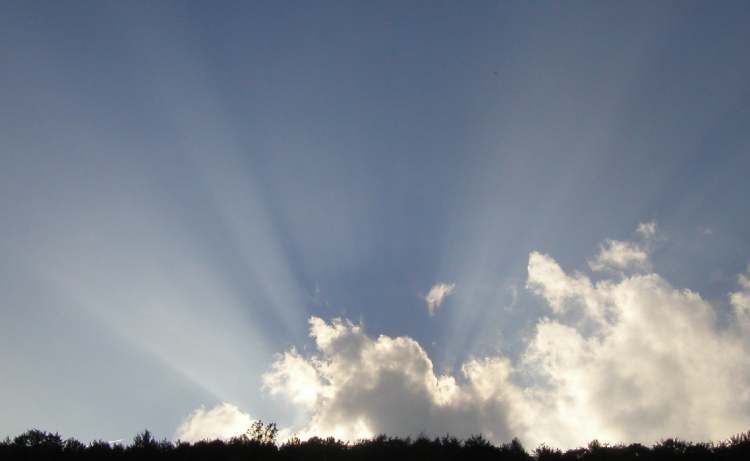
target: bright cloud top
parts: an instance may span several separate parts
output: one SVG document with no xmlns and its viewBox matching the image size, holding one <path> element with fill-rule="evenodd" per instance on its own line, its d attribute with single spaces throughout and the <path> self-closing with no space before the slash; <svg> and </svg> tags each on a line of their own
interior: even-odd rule
<svg viewBox="0 0 750 461">
<path fill-rule="evenodd" d="M 306 417 L 302 426 L 291 428 L 304 438 L 313 435 L 355 439 L 381 433 L 408 435 L 449 433 L 463 437 L 479 432 L 499 443 L 516 436 L 531 447 L 543 442 L 562 447 L 580 446 L 595 438 L 611 442 L 654 442 L 669 435 L 692 440 L 717 440 L 750 427 L 750 342 L 746 333 L 750 330 L 750 270 L 738 278 L 739 288 L 729 296 L 736 322 L 719 329 L 715 308 L 691 290 L 676 288 L 656 273 L 636 273 L 593 282 L 586 274 L 566 272 L 551 256 L 533 251 L 529 256 L 526 288 L 546 301 L 550 314 L 537 322 L 519 357 L 514 361 L 499 354 L 467 360 L 455 376 L 436 373 L 431 360 L 420 344 L 410 337 L 368 336 L 361 326 L 341 318 L 327 322 L 314 316 L 308 321 L 317 352 L 306 357 L 293 348 L 280 355 L 264 377 L 264 388 L 273 396 L 295 404 Z M 211 412 L 197 411 L 191 420 L 212 422 Z"/>
<path fill-rule="evenodd" d="M 209 410 L 202 407 L 192 412 L 178 428 L 175 435 L 175 439 L 191 442 L 219 439 L 226 440 L 244 434 L 254 421 L 252 417 L 230 403 L 223 403 Z"/>
<path fill-rule="evenodd" d="M 600 251 L 594 260 L 589 262 L 591 269 L 595 271 L 601 271 L 609 269 L 622 270 L 630 268 L 641 268 L 645 266 L 648 260 L 648 253 L 640 245 L 631 242 L 612 240 L 608 240 L 600 247 Z"/>
<path fill-rule="evenodd" d="M 509 403 L 520 398 L 515 387 L 505 383 L 511 372 L 511 364 L 502 356 L 467 362 L 462 368 L 461 383 L 451 376 L 436 374 L 432 362 L 420 345 L 412 338 L 380 336 L 374 339 L 366 335 L 361 326 L 342 319 L 335 319 L 329 323 L 313 316 L 310 320 L 310 336 L 314 338 L 318 353 L 305 359 L 293 349 L 283 354 L 264 377 L 265 387 L 271 394 L 297 403 L 309 415 L 309 422 L 298 430 L 302 437 L 332 435 L 346 440 L 368 437 L 381 433 L 399 434 L 442 433 L 449 432 L 463 436 L 481 432 L 498 439 L 508 439 L 519 429 L 513 425 Z M 305 388 L 309 393 L 302 398 L 296 391 Z"/>
<path fill-rule="evenodd" d="M 524 356 L 522 366 L 541 377 L 546 384 L 537 388 L 540 405 L 547 409 L 545 423 L 532 421 L 528 434 L 533 439 L 551 439 L 549 434 L 558 427 L 561 445 L 571 445 L 596 437 L 611 441 L 655 440 L 670 435 L 694 440 L 723 438 L 747 427 L 750 422 L 750 364 L 747 359 L 748 345 L 738 329 L 715 330 L 716 315 L 713 307 L 693 291 L 676 289 L 656 274 L 630 276 L 616 283 L 605 281 L 593 285 L 584 277 L 567 279 L 563 282 L 571 309 L 580 309 L 583 317 L 598 321 L 589 333 L 581 324 L 572 324 L 557 318 L 541 320 Z M 534 289 L 551 305 L 559 302 L 560 280 L 554 277 L 539 277 Z M 559 267 L 549 256 L 534 254 L 532 258 L 543 259 L 549 264 Z"/>
<path fill-rule="evenodd" d="M 442 304 L 445 298 L 453 293 L 455 289 L 455 284 L 438 283 L 433 285 L 429 291 L 424 297 L 429 315 L 433 316 L 436 311 Z"/>
<path fill-rule="evenodd" d="M 608 239 L 600 246 L 598 254 L 593 260 L 588 261 L 590 268 L 594 271 L 608 271 L 645 270 L 649 268 L 649 254 L 648 243 L 656 235 L 657 227 L 655 222 L 648 222 L 638 224 L 636 232 L 641 239 L 641 242 L 627 241 L 623 241 Z"/>
</svg>

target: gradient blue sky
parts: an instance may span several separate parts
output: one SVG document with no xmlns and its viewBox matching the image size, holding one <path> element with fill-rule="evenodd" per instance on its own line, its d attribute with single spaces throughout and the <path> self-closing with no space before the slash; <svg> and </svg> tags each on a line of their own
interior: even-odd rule
<svg viewBox="0 0 750 461">
<path fill-rule="evenodd" d="M 83 438 L 126 439 L 146 426 L 167 437 L 194 408 L 229 401 L 264 419 L 290 423 L 296 411 L 261 392 L 261 377 L 279 351 L 309 347 L 307 317 L 345 317 L 364 324 L 371 334 L 408 335 L 423 345 L 439 372 L 454 370 L 468 357 L 500 349 L 512 356 L 544 310 L 543 302 L 524 289 L 529 252 L 551 253 L 564 268 L 581 269 L 604 238 L 629 239 L 638 223 L 655 220 L 661 230 L 651 257 L 654 270 L 676 287 L 691 287 L 723 313 L 730 312 L 727 298 L 750 259 L 750 7 L 747 2 L 225 2 L 4 2 L 0 11 L 0 437 L 37 427 Z M 437 282 L 455 283 L 456 290 L 430 318 L 421 297 Z"/>
</svg>

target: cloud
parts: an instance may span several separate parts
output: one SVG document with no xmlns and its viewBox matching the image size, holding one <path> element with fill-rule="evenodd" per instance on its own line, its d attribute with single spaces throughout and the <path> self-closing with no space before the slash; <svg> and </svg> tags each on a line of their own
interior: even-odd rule
<svg viewBox="0 0 750 461">
<path fill-rule="evenodd" d="M 263 388 L 271 395 L 288 395 L 294 404 L 312 408 L 317 403 L 322 386 L 316 368 L 292 348 L 279 357 L 272 365 L 272 370 L 263 376 Z"/>
<path fill-rule="evenodd" d="M 442 304 L 445 298 L 453 293 L 455 288 L 455 284 L 438 283 L 433 285 L 427 294 L 424 298 L 425 299 L 429 315 L 432 316 L 440 305 Z"/>
<path fill-rule="evenodd" d="M 648 254 L 644 248 L 633 242 L 613 240 L 606 240 L 600 247 L 599 252 L 593 261 L 589 261 L 590 268 L 595 271 L 614 270 L 624 270 L 632 268 L 638 269 L 646 266 L 648 262 Z"/>
<path fill-rule="evenodd" d="M 730 294 L 730 302 L 734 309 L 735 316 L 739 319 L 740 324 L 750 332 L 750 264 L 745 274 L 738 275 L 738 280 L 739 290 Z"/>
<path fill-rule="evenodd" d="M 420 343 L 409 337 L 369 336 L 361 325 L 345 319 L 324 320 L 313 316 L 309 321 L 309 332 L 315 343 L 315 352 L 303 356 L 293 348 L 278 356 L 263 378 L 265 390 L 276 398 L 286 400 L 299 408 L 303 423 L 290 429 L 304 438 L 316 435 L 352 440 L 381 433 L 405 436 L 453 434 L 462 438 L 478 432 L 499 443 L 516 436 L 531 447 L 543 442 L 565 448 L 583 445 L 595 438 L 613 443 L 638 441 L 652 443 L 669 436 L 692 440 L 717 440 L 750 428 L 750 295 L 750 270 L 738 276 L 738 289 L 728 295 L 735 319 L 728 327 L 718 327 L 716 308 L 692 290 L 675 287 L 656 273 L 643 272 L 619 273 L 595 282 L 582 272 L 567 272 L 549 255 L 534 251 L 529 255 L 526 288 L 543 299 L 549 308 L 548 316 L 538 319 L 515 361 L 500 354 L 470 358 L 453 374 L 439 374 Z M 225 420 L 236 421 L 237 409 L 226 405 L 210 411 L 197 410 L 179 430 L 183 438 L 230 433 Z M 443 285 L 434 299 L 441 299 L 452 291 L 453 285 Z M 245 424 L 251 418 L 241 413 L 237 417 Z M 611 265 L 617 258 L 596 258 Z M 610 239 L 601 248 L 611 249 Z"/>
<path fill-rule="evenodd" d="M 642 238 L 647 239 L 654 237 L 657 231 L 657 225 L 655 221 L 649 221 L 651 222 L 640 223 L 637 228 L 636 231 Z"/>
<path fill-rule="evenodd" d="M 227 440 L 235 436 L 243 435 L 255 420 L 232 404 L 225 402 L 209 410 L 202 407 L 193 411 L 178 428 L 175 435 L 175 439 L 191 442 L 219 439 Z"/>
<path fill-rule="evenodd" d="M 620 280 L 593 284 L 583 275 L 567 276 L 550 256 L 532 254 L 531 259 L 544 260 L 543 265 L 529 263 L 529 278 L 536 292 L 546 299 L 555 314 L 555 304 L 563 293 L 565 299 L 589 307 L 581 312 L 594 318 L 596 327 L 591 331 L 558 318 L 541 319 L 519 366 L 539 379 L 534 386 L 538 404 L 544 411 L 545 418 L 538 424 L 531 425 L 527 438 L 570 446 L 595 438 L 613 441 L 654 441 L 669 435 L 694 440 L 719 439 L 750 426 L 750 365 L 747 345 L 735 329 L 717 330 L 715 309 L 695 292 L 673 287 L 657 274 L 638 274 Z"/>
<path fill-rule="evenodd" d="M 527 288 L 532 292 L 544 298 L 555 314 L 561 315 L 572 309 L 580 307 L 586 312 L 588 317 L 600 319 L 603 317 L 603 304 L 599 298 L 598 293 L 588 278 L 579 272 L 571 276 L 566 274 L 553 258 L 538 252 L 532 252 L 529 257 L 528 266 Z"/>
<path fill-rule="evenodd" d="M 510 295 L 510 299 L 509 303 L 505 305 L 504 309 L 509 311 L 516 307 L 518 300 L 519 294 L 517 286 L 513 283 L 514 284 L 509 284 L 507 288 Z"/>
<path fill-rule="evenodd" d="M 606 239 L 600 246 L 598 253 L 593 260 L 588 261 L 589 267 L 594 271 L 611 271 L 620 272 L 628 270 L 647 270 L 649 267 L 649 245 L 656 234 L 657 228 L 657 224 L 654 221 L 646 223 L 640 223 L 635 231 L 641 238 L 641 242 Z"/>
<path fill-rule="evenodd" d="M 481 432 L 495 439 L 504 440 L 521 430 L 508 403 L 518 398 L 519 389 L 508 381 L 512 368 L 510 362 L 502 357 L 489 357 L 464 363 L 459 380 L 452 376 L 436 374 L 432 362 L 420 345 L 410 337 L 367 336 L 361 326 L 342 319 L 334 319 L 329 323 L 313 316 L 310 320 L 310 335 L 314 338 L 318 354 L 304 358 L 293 350 L 279 356 L 271 369 L 263 378 L 271 394 L 300 404 L 300 408 L 308 414 L 308 422 L 297 431 L 303 439 L 312 435 L 337 437 L 350 440 L 382 433 L 407 435 L 452 433 L 463 437 Z M 300 399 L 295 390 L 308 388 L 312 397 Z"/>
</svg>

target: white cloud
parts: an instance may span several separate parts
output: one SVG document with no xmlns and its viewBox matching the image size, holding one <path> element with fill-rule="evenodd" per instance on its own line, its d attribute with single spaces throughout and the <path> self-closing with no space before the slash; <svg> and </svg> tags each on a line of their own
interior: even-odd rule
<svg viewBox="0 0 750 461">
<path fill-rule="evenodd" d="M 740 288 L 739 290 L 730 294 L 730 302 L 734 309 L 736 317 L 738 318 L 742 327 L 750 331 L 750 265 L 749 265 L 746 273 L 738 275 L 738 284 Z"/>
<path fill-rule="evenodd" d="M 635 242 L 612 240 L 607 240 L 599 247 L 599 252 L 594 260 L 587 262 L 593 271 L 639 269 L 645 268 L 648 263 L 648 254 L 645 248 Z"/>
<path fill-rule="evenodd" d="M 646 270 L 650 268 L 649 259 L 649 248 L 657 231 L 657 226 L 655 222 L 640 223 L 635 231 L 640 237 L 642 241 L 624 241 L 607 239 L 600 245 L 598 253 L 593 260 L 589 260 L 588 264 L 593 271 L 609 271 L 620 272 L 630 270 Z"/>
<path fill-rule="evenodd" d="M 537 395 L 550 425 L 533 425 L 528 437 L 568 446 L 593 438 L 615 441 L 654 441 L 669 435 L 695 440 L 723 438 L 750 425 L 750 363 L 747 358 L 749 352 L 740 335 L 731 330 L 719 331 L 715 329 L 715 313 L 713 307 L 692 291 L 675 289 L 657 274 L 635 275 L 614 283 L 610 282 L 593 285 L 583 276 L 564 278 L 561 286 L 559 280 L 551 279 L 548 287 L 545 278 L 535 274 L 530 264 L 529 280 L 541 280 L 538 290 L 542 294 L 562 291 L 584 303 L 592 299 L 610 313 L 596 330 L 587 333 L 558 319 L 544 319 L 537 324 L 536 332 L 526 351 L 522 365 L 524 369 L 537 375 L 545 382 Z M 551 432 L 558 427 L 556 439 Z"/>
<path fill-rule="evenodd" d="M 586 318 L 600 322 L 604 322 L 604 317 L 606 313 L 606 304 L 602 300 L 599 292 L 588 278 L 580 273 L 576 273 L 571 276 L 567 275 L 551 257 L 537 252 L 533 252 L 529 255 L 527 287 L 530 291 L 544 298 L 552 310 L 557 315 L 562 315 L 574 310 L 579 314 L 584 313 Z M 604 285 L 609 282 L 599 282 Z"/>
<path fill-rule="evenodd" d="M 562 447 L 580 446 L 595 438 L 611 442 L 654 442 L 669 435 L 692 440 L 717 440 L 747 429 L 750 425 L 750 344 L 745 329 L 750 327 L 750 272 L 739 276 L 739 290 L 729 295 L 740 327 L 717 328 L 715 308 L 691 290 L 675 288 L 656 273 L 637 273 L 594 282 L 582 273 L 566 273 L 552 257 L 534 251 L 529 255 L 527 289 L 542 297 L 550 307 L 550 316 L 539 320 L 516 363 L 499 354 L 468 360 L 455 375 L 437 373 L 423 348 L 410 337 L 368 336 L 361 326 L 339 318 L 329 322 L 314 317 L 310 319 L 310 336 L 315 339 L 316 353 L 305 357 L 293 349 L 279 356 L 263 380 L 270 394 L 294 402 L 306 416 L 304 425 L 294 428 L 303 437 L 315 435 L 354 439 L 381 433 L 406 435 L 450 433 L 461 437 L 480 432 L 499 443 L 518 435 L 529 447 L 542 442 Z"/>
<path fill-rule="evenodd" d="M 366 335 L 360 326 L 338 318 L 329 323 L 314 317 L 310 321 L 310 334 L 315 340 L 319 354 L 304 359 L 293 351 L 280 356 L 264 379 L 272 394 L 294 401 L 300 401 L 295 390 L 310 386 L 315 398 L 305 399 L 301 408 L 309 414 L 309 423 L 297 430 L 302 438 L 314 435 L 354 439 L 382 433 L 406 435 L 453 433 L 462 437 L 481 432 L 497 439 L 508 439 L 520 430 L 508 404 L 520 390 L 507 381 L 512 368 L 507 358 L 497 357 L 469 361 L 462 369 L 461 383 L 452 376 L 435 374 L 432 362 L 419 344 L 411 338 L 380 336 L 373 339 Z M 315 371 L 316 377 L 309 376 L 310 369 Z M 302 367 L 297 360 L 305 361 Z"/>
<path fill-rule="evenodd" d="M 649 221 L 651 222 L 640 223 L 637 228 L 636 231 L 642 238 L 647 239 L 654 237 L 657 231 L 657 225 L 655 221 Z"/>
<path fill-rule="evenodd" d="M 319 393 L 322 388 L 319 376 L 315 367 L 309 363 L 306 359 L 298 354 L 293 347 L 291 350 L 279 356 L 273 364 L 272 369 L 263 375 L 263 387 L 270 395 L 274 396 L 279 394 L 289 396 L 293 403 L 307 407 L 314 407 L 319 397 Z"/>
<path fill-rule="evenodd" d="M 191 442 L 219 439 L 227 440 L 233 437 L 244 434 L 254 421 L 252 417 L 233 405 L 225 402 L 209 410 L 202 407 L 193 411 L 178 428 L 174 439 Z"/>
<path fill-rule="evenodd" d="M 425 299 L 429 315 L 432 316 L 440 305 L 442 304 L 445 298 L 453 293 L 455 288 L 455 284 L 438 283 L 433 285 L 427 294 L 424 298 Z"/>
</svg>

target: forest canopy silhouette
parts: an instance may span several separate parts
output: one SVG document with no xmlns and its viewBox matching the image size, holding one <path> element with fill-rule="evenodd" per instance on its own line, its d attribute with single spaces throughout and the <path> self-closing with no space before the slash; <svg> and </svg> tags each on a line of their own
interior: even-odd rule
<svg viewBox="0 0 750 461">
<path fill-rule="evenodd" d="M 517 438 L 496 446 L 479 434 L 462 440 L 449 435 L 433 438 L 424 436 L 400 438 L 383 435 L 354 442 L 345 442 L 331 437 L 325 438 L 313 437 L 304 441 L 294 437 L 282 443 L 277 440 L 278 430 L 276 424 L 257 421 L 243 434 L 227 440 L 205 440 L 194 443 L 155 438 L 148 429 L 137 434 L 129 444 L 115 443 L 98 440 L 86 444 L 73 438 L 64 439 L 60 434 L 33 429 L 17 436 L 0 441 L 0 460 L 30 460 L 45 459 L 78 460 L 110 459 L 119 460 L 161 459 L 166 460 L 364 460 L 396 459 L 437 460 L 565 460 L 735 460 L 750 458 L 750 431 L 738 434 L 720 442 L 693 442 L 669 438 L 648 447 L 638 443 L 612 445 L 593 440 L 586 446 L 564 451 L 544 444 L 528 452 Z"/>
</svg>

